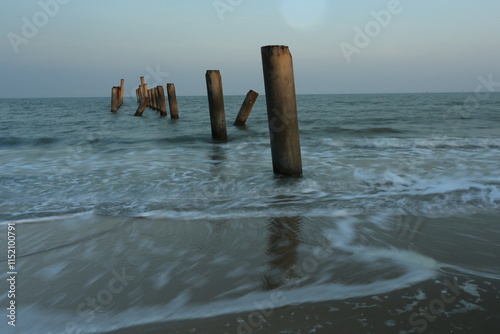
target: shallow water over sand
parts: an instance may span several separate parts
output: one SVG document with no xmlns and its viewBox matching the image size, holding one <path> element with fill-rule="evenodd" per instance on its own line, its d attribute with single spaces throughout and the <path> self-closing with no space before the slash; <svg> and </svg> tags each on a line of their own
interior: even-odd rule
<svg viewBox="0 0 500 334">
<path fill-rule="evenodd" d="M 60 333 L 60 325 L 74 322 L 85 334 L 99 327 L 99 332 L 109 332 L 121 328 L 159 324 L 166 328 L 175 328 L 174 324 L 188 328 L 190 323 L 199 323 L 201 333 L 205 323 L 221 317 L 220 330 L 237 333 L 238 318 L 251 322 L 255 332 L 272 333 L 277 314 L 293 310 L 304 319 L 299 328 L 335 328 L 337 314 L 352 315 L 342 320 L 346 328 L 356 328 L 363 323 L 369 331 L 371 323 L 381 327 L 380 319 L 354 317 L 360 309 L 377 309 L 384 317 L 388 333 L 395 328 L 409 330 L 423 327 L 420 323 L 426 317 L 413 315 L 421 307 L 428 307 L 450 283 L 458 291 L 456 297 L 439 316 L 460 328 L 470 314 L 474 323 L 478 319 L 495 323 L 499 292 L 498 244 L 500 229 L 495 228 L 491 216 L 483 214 L 464 217 L 425 219 L 413 216 L 365 215 L 266 218 L 213 220 L 183 220 L 160 218 L 131 218 L 101 217 L 89 213 L 58 221 L 28 222 L 18 224 L 20 260 L 18 265 L 22 274 L 18 288 L 22 293 L 18 299 L 20 319 L 29 319 L 48 332 Z M 317 305 L 329 305 L 330 313 L 315 314 Z M 469 231 L 481 229 L 480 236 Z M 299 332 L 292 328 L 285 327 L 292 333 Z M 255 315 L 259 313 L 264 317 L 262 321 Z M 446 300 L 452 300 L 453 290 Z"/>
</svg>

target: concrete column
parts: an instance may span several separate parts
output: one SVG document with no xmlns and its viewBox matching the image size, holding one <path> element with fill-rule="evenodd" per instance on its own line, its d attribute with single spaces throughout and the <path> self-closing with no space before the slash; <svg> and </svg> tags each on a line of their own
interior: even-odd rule
<svg viewBox="0 0 500 334">
<path fill-rule="evenodd" d="M 156 87 L 152 88 L 152 94 L 153 110 L 159 110 L 158 105 L 158 91 Z"/>
<path fill-rule="evenodd" d="M 116 86 L 112 88 L 111 101 L 111 112 L 116 112 L 120 106 L 120 92 L 121 88 L 118 86 Z"/>
<path fill-rule="evenodd" d="M 153 98 L 152 89 L 148 89 L 148 93 L 149 103 L 148 107 L 151 108 L 152 108 L 153 102 Z"/>
<path fill-rule="evenodd" d="M 124 79 L 121 79 L 120 88 L 120 105 L 123 104 L 124 97 L 125 81 Z"/>
<path fill-rule="evenodd" d="M 274 174 L 281 174 L 291 176 L 302 176 L 302 167 L 295 88 L 292 56 L 287 46 L 272 45 L 262 47 L 261 51 L 263 66 L 266 99 L 273 165 Z"/>
<path fill-rule="evenodd" d="M 167 90 L 169 105 L 172 120 L 173 119 L 178 119 L 179 117 L 178 105 L 176 95 L 175 85 L 172 83 L 168 83 L 167 86 Z"/>
<path fill-rule="evenodd" d="M 225 115 L 222 81 L 220 73 L 218 70 L 207 70 L 206 75 L 207 91 L 208 95 L 211 125 L 212 133 L 212 138 L 215 140 L 219 140 L 226 141 L 227 137 Z"/>
<path fill-rule="evenodd" d="M 243 126 L 246 122 L 259 95 L 258 93 L 252 90 L 250 90 L 247 94 L 245 99 L 241 107 L 236 119 L 234 123 L 234 125 Z"/>
<path fill-rule="evenodd" d="M 157 85 L 157 87 L 155 89 L 155 102 L 156 110 L 161 111 L 160 106 L 161 101 L 160 100 L 160 90 Z"/>
<path fill-rule="evenodd" d="M 142 116 L 142 115 L 144 111 L 147 107 L 149 103 L 149 97 L 144 97 L 141 101 L 141 103 L 138 108 L 134 116 Z"/>
<path fill-rule="evenodd" d="M 149 97 L 148 92 L 148 86 L 147 84 L 143 84 L 141 85 L 142 89 L 142 99 L 147 98 L 145 97 Z"/>
<path fill-rule="evenodd" d="M 159 101 L 158 106 L 160 112 L 160 116 L 164 117 L 167 116 L 167 110 L 166 103 L 165 92 L 163 86 L 157 86 L 158 96 Z"/>
</svg>

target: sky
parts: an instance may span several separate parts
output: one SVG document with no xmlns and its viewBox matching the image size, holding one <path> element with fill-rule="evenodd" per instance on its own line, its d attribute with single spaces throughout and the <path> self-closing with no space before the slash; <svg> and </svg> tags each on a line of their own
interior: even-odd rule
<svg viewBox="0 0 500 334">
<path fill-rule="evenodd" d="M 471 92 L 478 86 L 478 78 L 491 76 L 495 82 L 500 82 L 500 0 L 303 0 L 26 0 L 18 1 L 0 0 L 0 98 L 53 97 L 87 97 L 110 96 L 112 87 L 125 78 L 126 94 L 133 95 L 140 82 L 138 77 L 145 76 L 149 87 L 174 82 L 178 95 L 206 95 L 205 71 L 220 70 L 226 95 L 244 95 L 251 89 L 263 94 L 264 90 L 260 47 L 267 45 L 288 45 L 293 57 L 296 89 L 299 94 L 447 92 Z"/>
</svg>

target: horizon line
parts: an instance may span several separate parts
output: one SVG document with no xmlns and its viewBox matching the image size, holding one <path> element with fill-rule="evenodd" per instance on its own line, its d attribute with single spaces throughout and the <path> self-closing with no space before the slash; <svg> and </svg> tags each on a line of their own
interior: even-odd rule
<svg viewBox="0 0 500 334">
<path fill-rule="evenodd" d="M 325 95 L 396 95 L 419 94 L 475 94 L 471 91 L 448 91 L 434 92 L 430 91 L 431 92 L 374 92 L 352 93 L 297 93 L 296 96 L 302 96 Z M 33 96 L 31 97 L 0 97 L 1 100 L 16 99 L 45 99 L 86 98 L 112 98 L 109 96 L 38 96 Z M 178 97 L 206 97 L 205 93 L 201 95 L 195 94 L 191 95 L 187 94 L 185 95 L 177 94 Z M 245 96 L 245 94 L 224 94 L 224 96 Z M 130 98 L 135 99 L 135 96 L 128 96 L 123 99 Z M 491 92 L 491 94 L 500 93 L 500 92 Z M 259 94 L 259 96 L 265 96 L 265 94 Z"/>
</svg>

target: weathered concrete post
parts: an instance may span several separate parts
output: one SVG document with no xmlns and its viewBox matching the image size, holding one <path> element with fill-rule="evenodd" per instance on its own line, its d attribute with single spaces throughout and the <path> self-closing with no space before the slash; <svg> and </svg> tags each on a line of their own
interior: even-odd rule
<svg viewBox="0 0 500 334">
<path fill-rule="evenodd" d="M 273 165 L 274 174 L 282 174 L 290 176 L 302 176 L 302 168 L 300 144 L 293 66 L 292 57 L 290 52 L 288 46 L 270 45 L 261 48 L 266 99 Z"/>
<path fill-rule="evenodd" d="M 153 110 L 158 110 L 157 106 L 158 98 L 156 92 L 156 87 L 152 87 L 154 88 L 151 88 L 151 108 L 153 108 Z"/>
<path fill-rule="evenodd" d="M 141 103 L 147 96 L 148 98 L 148 85 L 146 84 L 142 84 L 141 87 L 142 92 L 141 93 Z M 149 104 L 149 101 L 148 102 Z"/>
<path fill-rule="evenodd" d="M 160 90 L 157 85 L 157 87 L 155 87 L 155 102 L 156 108 L 159 112 L 161 111 L 160 106 L 161 101 L 160 100 Z"/>
<path fill-rule="evenodd" d="M 167 111 L 165 94 L 163 86 L 157 86 L 158 96 L 159 100 L 158 107 L 160 112 L 160 116 L 163 117 L 167 116 Z"/>
<path fill-rule="evenodd" d="M 152 89 L 148 89 L 148 95 L 147 95 L 149 99 L 149 102 L 148 107 L 151 108 L 152 108 L 153 99 L 152 98 Z"/>
<path fill-rule="evenodd" d="M 212 133 L 212 138 L 215 140 L 219 140 L 226 141 L 227 137 L 225 117 L 224 101 L 221 75 L 219 70 L 207 70 L 206 75 L 207 91 L 208 95 L 211 125 Z"/>
<path fill-rule="evenodd" d="M 147 106 L 148 106 L 149 102 L 149 97 L 144 97 L 141 101 L 141 103 L 135 113 L 134 116 L 142 116 L 143 113 Z"/>
<path fill-rule="evenodd" d="M 151 109 L 156 110 L 156 88 L 154 87 L 150 89 L 150 99 Z"/>
<path fill-rule="evenodd" d="M 141 76 L 140 79 L 141 84 L 138 86 L 139 94 L 138 93 L 139 97 L 138 102 L 140 104 L 144 97 L 145 97 L 144 90 L 145 81 L 144 76 Z"/>
<path fill-rule="evenodd" d="M 121 79 L 120 88 L 120 98 L 119 96 L 120 101 L 120 105 L 124 104 L 123 103 L 124 97 L 125 81 L 124 79 Z"/>
<path fill-rule="evenodd" d="M 155 89 L 156 91 L 156 103 L 157 109 L 160 113 L 161 111 L 161 98 L 160 89 L 158 85 Z"/>
<path fill-rule="evenodd" d="M 259 95 L 258 93 L 252 90 L 250 90 L 247 94 L 245 99 L 241 107 L 236 119 L 234 123 L 234 125 L 243 126 L 246 122 Z"/>
<path fill-rule="evenodd" d="M 171 117 L 173 119 L 178 119 L 179 117 L 178 107 L 176 95 L 175 85 L 172 83 L 167 83 L 167 92 L 168 96 L 169 106 Z"/>
<path fill-rule="evenodd" d="M 112 88 L 111 105 L 111 112 L 116 112 L 120 106 L 120 92 L 121 88 L 118 86 L 116 86 Z"/>
</svg>

